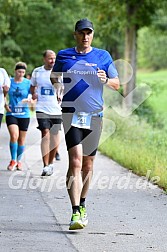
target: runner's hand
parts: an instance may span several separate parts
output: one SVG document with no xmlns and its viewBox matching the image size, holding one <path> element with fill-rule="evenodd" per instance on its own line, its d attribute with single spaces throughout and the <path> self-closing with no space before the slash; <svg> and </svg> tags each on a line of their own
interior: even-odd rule
<svg viewBox="0 0 167 252">
<path fill-rule="evenodd" d="M 3 86 L 2 87 L 4 92 L 8 92 L 9 88 L 9 87 L 5 85 Z"/>
<path fill-rule="evenodd" d="M 105 71 L 103 70 L 99 70 L 101 69 L 97 68 L 97 75 L 99 79 L 102 84 L 106 84 L 108 79 Z"/>
<path fill-rule="evenodd" d="M 12 111 L 9 106 L 8 104 L 4 104 L 6 105 L 4 106 L 7 112 L 12 112 Z"/>
<path fill-rule="evenodd" d="M 38 95 L 39 94 L 36 93 L 32 94 L 32 98 L 33 100 L 37 100 L 38 99 Z"/>
<path fill-rule="evenodd" d="M 56 90 L 57 98 L 58 103 L 61 103 L 63 98 L 64 89 L 64 85 L 61 83 L 57 83 L 59 82 L 55 83 L 54 82 L 54 86 Z"/>
</svg>

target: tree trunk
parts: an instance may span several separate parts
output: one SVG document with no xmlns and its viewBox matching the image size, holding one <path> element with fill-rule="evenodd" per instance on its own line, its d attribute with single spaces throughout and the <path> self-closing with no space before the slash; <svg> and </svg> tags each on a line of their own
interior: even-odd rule
<svg viewBox="0 0 167 252">
<path fill-rule="evenodd" d="M 137 33 L 137 29 L 135 25 L 131 25 L 131 26 L 126 27 L 125 36 L 125 59 L 131 66 L 133 70 L 133 74 L 131 79 L 127 83 L 123 85 L 123 93 L 124 97 L 123 102 L 123 109 L 128 110 L 128 111 L 132 109 L 133 101 L 133 92 L 132 92 L 135 87 L 136 77 L 136 43 Z"/>
</svg>

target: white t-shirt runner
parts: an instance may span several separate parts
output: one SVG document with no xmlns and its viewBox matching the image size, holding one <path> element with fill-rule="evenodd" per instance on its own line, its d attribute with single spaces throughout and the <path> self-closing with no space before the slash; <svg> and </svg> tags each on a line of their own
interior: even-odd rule
<svg viewBox="0 0 167 252">
<path fill-rule="evenodd" d="M 31 85 L 37 87 L 37 93 L 38 97 L 36 107 L 36 111 L 45 113 L 51 115 L 60 115 L 62 114 L 61 110 L 61 106 L 59 105 L 57 101 L 57 97 L 55 89 L 50 80 L 50 78 L 51 70 L 46 70 L 43 65 L 39 67 L 34 69 L 31 79 Z"/>
<path fill-rule="evenodd" d="M 0 68 L 0 114 L 4 114 L 4 100 L 3 87 L 5 86 L 10 87 L 10 79 L 5 69 L 4 68 Z"/>
</svg>

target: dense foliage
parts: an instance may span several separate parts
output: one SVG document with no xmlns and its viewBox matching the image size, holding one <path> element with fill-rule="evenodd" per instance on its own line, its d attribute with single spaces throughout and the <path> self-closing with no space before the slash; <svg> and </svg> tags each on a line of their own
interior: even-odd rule
<svg viewBox="0 0 167 252">
<path fill-rule="evenodd" d="M 166 153 L 167 145 L 167 120 L 166 113 L 167 80 L 165 77 L 167 74 L 167 70 L 153 72 L 145 71 L 139 71 L 137 75 L 137 85 L 140 85 L 144 82 L 150 85 L 152 92 L 148 99 L 142 104 L 129 116 L 123 117 L 112 108 L 110 106 L 113 96 L 113 92 L 105 89 L 105 105 L 104 124 L 101 144 L 99 148 L 102 153 L 110 157 L 125 167 L 140 175 L 146 176 L 150 180 L 167 190 L 167 157 Z M 102 141 L 104 137 L 105 141 Z"/>
<path fill-rule="evenodd" d="M 41 65 L 42 53 L 45 49 L 49 48 L 57 51 L 63 48 L 73 46 L 74 42 L 72 33 L 74 28 L 75 21 L 86 16 L 93 21 L 95 28 L 95 34 L 94 45 L 109 50 L 115 59 L 124 58 L 124 30 L 129 21 L 126 15 L 126 7 L 134 5 L 134 1 L 123 1 L 115 0 L 111 2 L 108 0 L 102 1 L 64 0 L 21 0 L 0 0 L 0 39 L 0 65 L 6 68 L 9 74 L 13 74 L 14 63 L 21 59 L 27 63 L 30 71 L 36 66 Z M 166 34 L 165 29 L 167 21 L 164 13 L 159 3 L 164 1 L 144 0 L 140 6 L 140 14 L 138 11 L 134 22 L 140 27 L 150 24 L 154 24 L 154 29 L 157 32 L 151 32 L 150 28 L 145 28 L 139 35 L 139 57 L 138 61 L 140 67 L 144 65 L 150 67 L 160 68 L 165 66 L 167 57 L 163 57 L 163 61 L 160 65 L 160 60 L 156 61 L 156 58 L 160 59 L 167 47 L 159 47 L 158 54 L 152 55 L 156 48 L 153 45 L 152 50 L 148 50 L 148 45 L 143 38 L 146 32 L 148 41 L 155 44 L 158 37 L 158 43 L 163 44 L 166 39 Z M 147 57 L 143 56 L 147 50 Z M 141 19 L 141 13 L 145 17 Z M 136 1 L 138 5 L 141 1 Z M 158 17 L 157 19 L 156 10 L 157 9 Z M 159 30 L 164 30 L 163 34 Z M 133 8 L 131 11 L 134 12 Z"/>
</svg>

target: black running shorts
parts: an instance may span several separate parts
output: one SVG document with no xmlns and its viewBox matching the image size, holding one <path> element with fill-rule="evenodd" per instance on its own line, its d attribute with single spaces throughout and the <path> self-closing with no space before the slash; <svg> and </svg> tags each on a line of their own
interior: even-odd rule
<svg viewBox="0 0 167 252">
<path fill-rule="evenodd" d="M 96 116 L 92 116 L 91 124 L 90 129 L 84 129 L 71 126 L 72 116 L 74 114 L 70 113 L 63 113 L 63 124 L 65 133 L 65 137 L 67 149 L 68 150 L 73 147 L 79 144 L 82 144 L 83 150 L 83 155 L 88 156 L 94 156 L 96 153 L 98 146 L 101 133 L 102 129 L 102 117 Z"/>
<path fill-rule="evenodd" d="M 20 131 L 27 131 L 28 129 L 29 124 L 30 120 L 30 118 L 18 118 L 11 115 L 7 115 L 9 116 L 6 116 L 6 122 L 7 126 L 9 126 L 13 124 L 18 125 Z"/>
<path fill-rule="evenodd" d="M 42 130 L 47 129 L 51 130 L 52 135 L 53 134 L 57 134 L 59 130 L 61 130 L 62 119 L 62 115 L 51 115 L 41 112 L 36 112 L 37 122 L 38 120 L 38 126 L 37 128 L 42 131 Z"/>
</svg>

